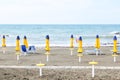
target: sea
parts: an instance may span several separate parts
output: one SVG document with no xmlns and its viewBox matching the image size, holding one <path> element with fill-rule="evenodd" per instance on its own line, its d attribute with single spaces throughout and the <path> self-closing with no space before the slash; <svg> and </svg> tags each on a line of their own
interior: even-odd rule
<svg viewBox="0 0 120 80">
<path fill-rule="evenodd" d="M 27 36 L 27 38 L 29 45 L 33 45 L 43 47 L 45 46 L 45 41 L 46 35 L 49 35 L 50 39 L 50 46 L 60 46 L 69 47 L 70 43 L 70 36 L 73 35 L 74 37 L 74 44 L 77 48 L 78 45 L 77 40 L 80 36 L 82 37 L 83 45 L 84 46 L 94 46 L 95 44 L 96 35 L 99 35 L 100 39 L 100 42 L 102 46 L 106 46 L 113 45 L 113 37 L 117 35 L 118 45 L 120 41 L 120 25 L 118 24 L 62 24 L 44 24 L 0 24 L 0 35 L 1 41 L 4 34 L 6 37 L 6 45 L 9 46 L 15 46 L 16 44 L 16 37 L 19 36 L 20 36 L 20 45 L 24 44 L 23 43 L 23 37 L 26 36 Z M 2 40 L 1 42 L 0 44 L 2 44 Z"/>
</svg>

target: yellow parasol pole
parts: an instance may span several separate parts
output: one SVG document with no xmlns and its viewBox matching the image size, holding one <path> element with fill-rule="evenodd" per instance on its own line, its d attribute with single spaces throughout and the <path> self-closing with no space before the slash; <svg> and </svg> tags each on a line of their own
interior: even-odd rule
<svg viewBox="0 0 120 80">
<path fill-rule="evenodd" d="M 78 43 L 78 48 L 77 52 L 78 52 L 77 56 L 79 57 L 79 62 L 81 62 L 81 57 L 83 56 L 82 51 L 83 53 L 82 42 L 82 37 L 80 35 Z"/>
<path fill-rule="evenodd" d="M 49 54 L 50 49 L 49 42 L 49 35 L 46 35 L 46 44 L 45 48 L 46 52 L 45 55 L 46 53 L 46 60 L 48 63 L 49 59 L 49 56 L 50 52 Z"/>
<path fill-rule="evenodd" d="M 98 57 L 100 46 L 100 42 L 99 35 L 96 35 L 96 42 L 95 46 L 96 50 L 96 54 Z"/>
<path fill-rule="evenodd" d="M 6 47 L 6 40 L 4 35 L 3 34 L 2 43 L 2 47 L 3 53 L 5 53 Z"/>
<path fill-rule="evenodd" d="M 113 48 L 113 53 L 115 53 L 116 54 L 118 50 L 117 49 L 117 37 L 115 35 L 113 39 L 113 45 L 114 43 Z"/>
<path fill-rule="evenodd" d="M 82 37 L 80 35 L 78 43 L 78 48 L 77 52 L 80 53 L 84 52 L 83 51 L 82 46 Z"/>
<path fill-rule="evenodd" d="M 19 59 L 20 55 L 20 38 L 21 37 L 17 36 L 16 41 L 16 49 L 15 47 L 17 57 L 17 61 L 19 61 L 20 57 Z"/>
<path fill-rule="evenodd" d="M 74 38 L 72 34 L 70 40 L 70 44 L 71 56 L 73 54 L 74 46 Z"/>
<path fill-rule="evenodd" d="M 116 57 L 118 56 L 117 53 L 118 49 L 117 51 L 117 38 L 118 37 L 114 36 L 113 41 L 113 52 L 112 57 L 113 55 L 114 62 L 116 62 Z"/>
<path fill-rule="evenodd" d="M 28 41 L 26 36 L 24 36 L 23 43 L 26 47 L 26 48 L 30 47 L 28 45 Z"/>
</svg>

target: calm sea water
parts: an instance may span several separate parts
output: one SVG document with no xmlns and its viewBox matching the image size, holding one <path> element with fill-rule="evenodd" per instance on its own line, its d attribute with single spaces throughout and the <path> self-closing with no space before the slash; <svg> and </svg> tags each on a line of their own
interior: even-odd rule
<svg viewBox="0 0 120 80">
<path fill-rule="evenodd" d="M 70 40 L 70 35 L 73 34 L 75 39 L 77 38 L 76 37 L 82 36 L 83 40 L 83 46 L 94 46 L 95 42 L 95 38 L 97 34 L 99 35 L 101 40 L 101 44 L 104 45 L 106 44 L 107 45 L 112 43 L 113 41 L 114 32 L 120 32 L 120 25 L 0 25 L 0 36 L 2 40 L 2 35 L 9 35 L 7 36 L 6 37 L 6 42 L 8 46 L 15 46 L 15 44 L 16 36 L 19 35 L 20 37 L 21 44 L 23 44 L 23 39 L 24 35 L 26 35 L 28 39 L 28 41 L 30 45 L 43 46 L 45 45 L 45 36 L 48 35 L 50 36 L 50 45 L 53 46 L 69 46 Z M 77 46 L 76 40 L 75 41 L 75 46 Z M 119 35 L 117 35 L 118 39 L 119 42 Z"/>
</svg>

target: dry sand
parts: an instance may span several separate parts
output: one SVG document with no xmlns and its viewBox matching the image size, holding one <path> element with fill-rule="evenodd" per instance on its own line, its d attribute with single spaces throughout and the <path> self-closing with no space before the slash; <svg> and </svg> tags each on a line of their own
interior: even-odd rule
<svg viewBox="0 0 120 80">
<path fill-rule="evenodd" d="M 0 65 L 13 66 L 13 65 L 22 66 L 34 66 L 41 61 L 41 62 L 46 64 L 48 66 L 90 66 L 88 63 L 88 62 L 93 60 L 93 59 L 99 63 L 97 66 L 119 66 L 120 64 L 120 56 L 117 57 L 117 61 L 115 64 L 113 61 L 113 57 L 111 56 L 112 52 L 111 53 L 112 47 L 101 47 L 102 55 L 97 56 L 95 55 L 90 55 L 96 53 L 86 54 L 85 52 L 83 53 L 84 55 L 82 58 L 82 62 L 80 63 L 78 62 L 77 49 L 78 48 L 75 48 L 72 56 L 71 57 L 69 48 L 62 47 L 55 47 L 51 48 L 51 52 L 50 50 L 51 55 L 49 57 L 49 62 L 46 62 L 46 55 L 43 53 L 45 53 L 44 48 L 37 48 L 36 54 L 30 54 L 26 56 L 22 56 L 21 55 L 19 64 L 16 60 L 15 50 L 15 47 L 8 47 L 6 48 L 6 52 L 4 55 L 2 52 L 2 47 L 0 50 Z M 41 77 L 39 77 L 39 70 L 37 69 L 0 69 L 0 80 L 109 80 L 120 80 L 120 70 L 96 70 L 95 78 L 91 78 L 91 69 L 57 69 L 53 70 L 49 69 L 43 69 L 43 76 Z M 95 48 L 93 47 L 84 47 L 84 51 L 88 50 L 92 50 Z"/>
</svg>

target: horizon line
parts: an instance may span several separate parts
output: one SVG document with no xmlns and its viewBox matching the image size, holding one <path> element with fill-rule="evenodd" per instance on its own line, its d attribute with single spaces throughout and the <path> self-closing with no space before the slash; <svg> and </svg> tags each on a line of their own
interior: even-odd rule
<svg viewBox="0 0 120 80">
<path fill-rule="evenodd" d="M 0 24 L 1 25 L 120 25 L 120 23 L 118 24 L 106 24 L 108 23 L 104 24 L 105 23 L 101 24 L 94 23 L 92 24 L 34 24 L 28 23 L 30 24 L 26 23 L 25 24 L 23 23 L 19 24 L 15 23 L 17 24 Z"/>
</svg>

